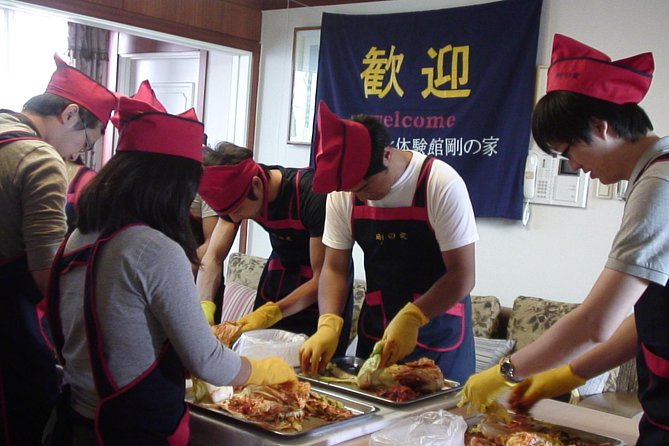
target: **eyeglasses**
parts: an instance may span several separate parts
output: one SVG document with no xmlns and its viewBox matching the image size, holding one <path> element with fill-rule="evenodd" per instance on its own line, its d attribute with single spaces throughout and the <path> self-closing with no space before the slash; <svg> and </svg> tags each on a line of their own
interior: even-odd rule
<svg viewBox="0 0 669 446">
<path fill-rule="evenodd" d="M 84 123 L 84 127 L 85 143 L 84 147 L 79 151 L 82 152 L 87 152 L 93 150 L 95 145 L 95 141 L 91 141 L 88 136 L 87 131 L 87 127 Z"/>
<path fill-rule="evenodd" d="M 569 160 L 571 159 L 569 153 L 574 143 L 573 144 L 573 141 L 568 143 L 565 149 L 561 152 L 551 147 L 549 147 L 549 151 L 552 156 L 554 157 L 563 158 Z"/>
</svg>

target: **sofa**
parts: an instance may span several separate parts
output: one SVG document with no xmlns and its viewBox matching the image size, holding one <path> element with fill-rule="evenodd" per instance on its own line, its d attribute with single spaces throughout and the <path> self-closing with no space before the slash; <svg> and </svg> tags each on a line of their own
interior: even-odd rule
<svg viewBox="0 0 669 446">
<path fill-rule="evenodd" d="M 497 296 L 472 296 L 472 315 L 476 349 L 476 371 L 481 371 L 497 363 L 500 358 L 529 344 L 556 322 L 561 317 L 576 308 L 578 304 L 559 302 L 531 296 L 519 296 L 515 299 L 511 308 L 502 306 Z M 585 384 L 572 392 L 569 402 L 627 417 L 637 416 L 642 410 L 636 396 L 637 385 L 635 362 L 631 361 L 623 365 L 590 380 Z M 221 321 L 235 320 L 252 310 L 257 287 L 266 259 L 241 253 L 233 253 L 227 258 L 226 283 Z M 365 294 L 365 282 L 361 280 L 354 280 L 354 309 L 349 342 L 354 343 L 356 338 L 358 317 Z"/>
</svg>

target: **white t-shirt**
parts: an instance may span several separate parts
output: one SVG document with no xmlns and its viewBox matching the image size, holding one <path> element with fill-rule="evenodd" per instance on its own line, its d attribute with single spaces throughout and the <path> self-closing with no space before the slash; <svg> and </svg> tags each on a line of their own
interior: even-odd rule
<svg viewBox="0 0 669 446">
<path fill-rule="evenodd" d="M 428 217 L 442 252 L 458 248 L 475 242 L 479 239 L 470 198 L 464 181 L 454 169 L 443 161 L 435 160 L 432 165 L 427 187 Z M 351 192 L 333 192 L 328 195 L 326 209 L 326 218 L 323 242 L 326 246 L 337 249 L 351 249 L 354 244 L 351 226 L 351 217 L 353 202 Z M 427 156 L 413 151 L 412 157 L 405 171 L 391 187 L 390 192 L 382 200 L 367 201 L 368 206 L 391 208 L 411 206 L 423 162 Z"/>
</svg>

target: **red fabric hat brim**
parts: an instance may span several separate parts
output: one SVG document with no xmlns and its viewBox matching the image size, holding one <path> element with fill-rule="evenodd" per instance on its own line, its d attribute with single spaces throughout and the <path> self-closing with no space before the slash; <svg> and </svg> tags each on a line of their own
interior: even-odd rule
<svg viewBox="0 0 669 446">
<path fill-rule="evenodd" d="M 177 156 L 192 159 L 200 163 L 202 162 L 202 144 L 204 132 L 204 125 L 198 121 L 194 110 L 190 109 L 178 115 L 173 115 L 165 112 L 164 106 L 159 102 L 148 81 L 143 81 L 138 90 L 137 94 L 131 98 L 124 96 L 120 98 L 118 109 L 111 121 L 119 130 L 119 142 L 116 151 L 138 151 Z"/>
<path fill-rule="evenodd" d="M 654 70 L 654 61 L 651 53 L 644 53 L 625 59 L 613 61 L 603 53 L 566 36 L 557 33 L 554 38 L 552 56 L 547 78 L 547 93 L 553 91 L 570 91 L 619 104 L 630 103 L 639 103 L 646 95 L 650 87 Z"/>
<path fill-rule="evenodd" d="M 261 175 L 261 168 L 254 160 L 249 158 L 237 164 L 231 165 L 227 165 L 205 166 L 201 180 L 199 190 L 199 194 L 205 202 L 221 216 L 228 215 L 239 207 L 244 199 L 247 197 L 251 187 L 253 177 Z"/>
<path fill-rule="evenodd" d="M 102 128 L 106 127 L 112 112 L 117 106 L 118 100 L 115 94 L 97 82 L 78 70 L 70 66 L 66 63 L 55 53 L 54 57 L 57 67 L 56 71 L 54 72 L 46 89 L 46 93 L 50 93 L 62 97 L 82 106 L 93 114 L 102 124 Z"/>
<path fill-rule="evenodd" d="M 334 191 L 345 191 L 351 189 L 363 180 L 371 161 L 371 138 L 368 130 L 363 124 L 353 121 L 340 118 L 329 109 L 325 102 L 321 101 L 318 108 L 317 121 L 315 171 L 313 183 L 314 192 L 327 193 Z"/>
</svg>

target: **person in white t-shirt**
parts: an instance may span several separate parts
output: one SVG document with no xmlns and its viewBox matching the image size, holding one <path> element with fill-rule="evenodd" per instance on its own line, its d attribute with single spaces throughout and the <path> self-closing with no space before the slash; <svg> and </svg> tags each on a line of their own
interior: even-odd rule
<svg viewBox="0 0 669 446">
<path fill-rule="evenodd" d="M 327 248 L 319 286 L 320 329 L 301 348 L 302 369 L 312 374 L 323 370 L 333 355 L 342 321 L 340 315 L 345 295 L 343 291 L 345 266 L 349 264 L 354 243 L 358 243 L 364 253 L 367 292 L 359 317 L 357 356 L 367 358 L 375 351 L 381 354 L 380 366 L 427 357 L 434 359 L 447 377 L 464 382 L 474 371 L 475 365 L 470 293 L 475 283 L 475 243 L 478 238 L 471 202 L 464 182 L 454 169 L 442 161 L 413 151 L 403 151 L 391 146 L 388 132 L 377 119 L 360 114 L 349 120 L 339 118 L 321 101 L 318 112 L 317 149 L 314 191 L 328 194 L 323 241 Z"/>
</svg>

